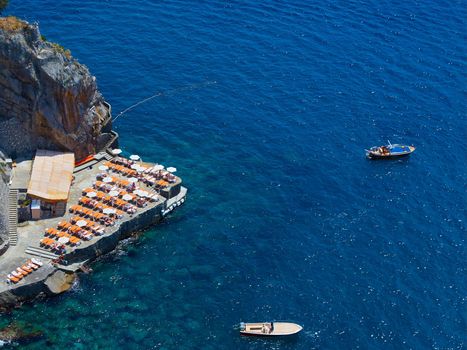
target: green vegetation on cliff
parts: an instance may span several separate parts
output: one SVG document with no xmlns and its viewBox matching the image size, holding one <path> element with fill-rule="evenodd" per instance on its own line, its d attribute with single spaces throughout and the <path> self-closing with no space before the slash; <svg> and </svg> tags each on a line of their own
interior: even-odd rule
<svg viewBox="0 0 467 350">
<path fill-rule="evenodd" d="M 0 29 L 7 31 L 19 31 L 28 28 L 28 23 L 25 22 L 21 20 L 14 16 L 10 16 L 6 17 L 0 18 Z"/>
</svg>

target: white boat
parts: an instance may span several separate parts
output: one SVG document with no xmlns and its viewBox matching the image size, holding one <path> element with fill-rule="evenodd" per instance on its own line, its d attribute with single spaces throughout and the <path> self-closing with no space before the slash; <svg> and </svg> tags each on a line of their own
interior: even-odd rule
<svg viewBox="0 0 467 350">
<path fill-rule="evenodd" d="M 294 323 L 284 322 L 272 322 L 250 323 L 246 323 L 242 322 L 240 325 L 240 333 L 244 335 L 267 336 L 281 336 L 292 335 L 297 333 L 301 331 L 303 327 L 299 325 Z"/>
</svg>

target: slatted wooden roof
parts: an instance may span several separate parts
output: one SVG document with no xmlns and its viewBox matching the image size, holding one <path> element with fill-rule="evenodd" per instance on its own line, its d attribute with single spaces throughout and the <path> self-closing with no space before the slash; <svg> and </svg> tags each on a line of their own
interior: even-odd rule
<svg viewBox="0 0 467 350">
<path fill-rule="evenodd" d="M 37 150 L 33 164 L 32 171 L 27 193 L 34 197 L 48 201 L 63 201 L 68 199 L 74 166 L 74 154 L 45 150 Z"/>
</svg>

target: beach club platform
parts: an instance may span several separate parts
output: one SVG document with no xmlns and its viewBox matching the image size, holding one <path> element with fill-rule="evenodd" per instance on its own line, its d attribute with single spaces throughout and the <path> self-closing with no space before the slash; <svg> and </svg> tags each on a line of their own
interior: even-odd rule
<svg viewBox="0 0 467 350">
<path fill-rule="evenodd" d="M 40 188 L 42 192 L 36 190 L 35 194 L 55 194 L 64 207 L 62 215 L 36 220 L 26 215 L 30 220 L 18 224 L 16 245 L 10 245 L 4 254 L 0 256 L 0 304 L 13 304 L 43 294 L 56 294 L 65 290 L 71 273 L 78 271 L 84 264 L 115 249 L 119 241 L 158 222 L 185 201 L 187 189 L 181 186 L 182 180 L 159 165 L 117 157 L 108 152 L 103 152 L 93 157 L 91 161 L 74 168 L 67 200 L 63 202 L 63 195 L 66 191 L 66 179 L 56 186 L 60 191 L 49 190 L 45 184 L 47 173 L 53 178 L 57 178 L 52 167 L 41 173 L 41 180 L 35 182 L 34 189 Z M 43 158 L 40 165 L 29 160 L 18 164 L 13 170 L 11 183 L 14 191 L 20 191 L 28 184 L 30 189 L 34 179 L 27 181 L 26 177 L 34 175 L 39 166 L 47 168 Z M 32 263 L 31 259 L 42 262 L 42 266 L 38 267 Z"/>
</svg>

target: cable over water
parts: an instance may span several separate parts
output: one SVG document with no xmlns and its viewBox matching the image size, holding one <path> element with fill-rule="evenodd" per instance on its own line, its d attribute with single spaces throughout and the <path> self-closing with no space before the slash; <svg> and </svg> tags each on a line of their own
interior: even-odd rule
<svg viewBox="0 0 467 350">
<path fill-rule="evenodd" d="M 185 91 L 190 91 L 202 88 L 211 85 L 217 84 L 217 81 L 209 81 L 201 83 L 193 84 L 186 86 L 170 90 L 158 92 L 148 97 L 141 100 L 125 109 L 118 114 L 111 122 L 114 122 L 121 116 L 140 105 L 153 99 L 160 96 L 168 96 Z"/>
</svg>

